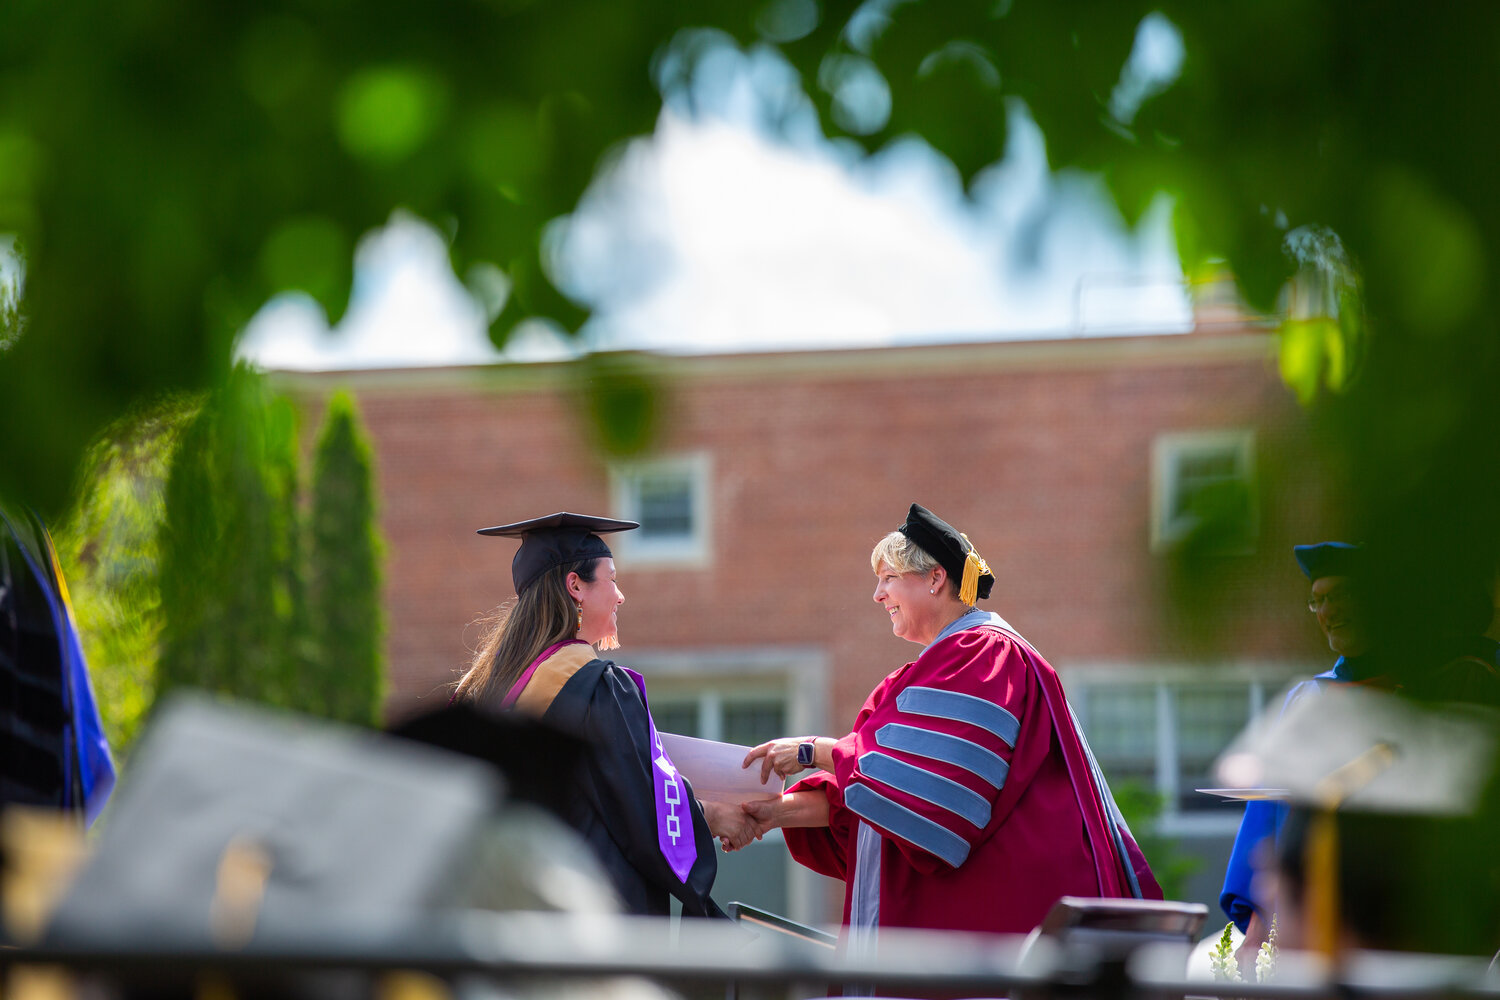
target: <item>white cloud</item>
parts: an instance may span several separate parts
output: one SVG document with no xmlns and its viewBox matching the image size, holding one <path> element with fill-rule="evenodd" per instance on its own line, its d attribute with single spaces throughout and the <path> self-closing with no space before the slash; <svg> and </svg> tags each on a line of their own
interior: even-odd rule
<svg viewBox="0 0 1500 1000">
<path fill-rule="evenodd" d="M 918 139 L 904 139 L 869 157 L 815 134 L 816 119 L 780 64 L 764 55 L 714 52 L 713 100 L 671 92 L 654 136 L 634 141 L 596 180 L 573 213 L 549 229 L 545 254 L 560 287 L 594 310 L 581 339 L 591 349 L 636 348 L 672 352 L 783 350 L 923 342 L 1081 336 L 1189 329 L 1192 319 L 1169 226 L 1170 204 L 1162 199 L 1131 232 L 1096 179 L 1049 171 L 1042 134 L 1019 106 L 1013 109 L 1008 156 L 964 188 L 951 164 Z M 240 351 L 266 367 L 302 369 L 482 364 L 502 360 L 554 360 L 576 354 L 579 344 L 543 321 L 523 323 L 502 356 L 485 335 L 486 314 L 452 274 L 442 237 L 427 224 L 398 213 L 387 227 L 361 241 L 352 308 L 332 333 L 308 299 L 286 298 L 270 302 L 246 331 Z M 489 300 L 504 294 L 504 282 L 490 282 Z M 692 120 L 671 110 L 692 104 Z"/>
<path fill-rule="evenodd" d="M 1024 114 L 1015 114 L 1010 156 L 978 179 L 967 196 L 953 167 L 919 140 L 906 140 L 866 159 L 851 161 L 832 146 L 797 147 L 718 118 L 689 122 L 665 113 L 652 139 L 638 141 L 585 197 L 559 238 L 558 277 L 565 288 L 596 310 L 584 333 L 595 348 L 640 347 L 666 351 L 756 350 L 1113 333 L 1128 329 L 1184 330 L 1191 320 L 1168 224 L 1168 204 L 1155 206 L 1136 233 L 1128 231 L 1097 181 L 1049 174 L 1041 134 Z"/>
<path fill-rule="evenodd" d="M 355 258 L 356 273 L 349 310 L 337 326 L 330 330 L 322 309 L 306 295 L 280 295 L 261 309 L 241 335 L 237 353 L 265 368 L 285 370 L 327 370 L 485 364 L 502 359 L 487 336 L 485 312 L 453 274 L 442 238 L 434 228 L 407 214 L 398 212 L 387 226 L 361 239 Z"/>
</svg>

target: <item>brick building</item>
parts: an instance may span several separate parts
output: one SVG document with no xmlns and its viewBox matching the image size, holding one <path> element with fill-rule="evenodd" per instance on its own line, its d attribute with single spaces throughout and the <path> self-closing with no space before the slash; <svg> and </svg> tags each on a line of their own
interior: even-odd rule
<svg viewBox="0 0 1500 1000">
<path fill-rule="evenodd" d="M 1195 793 L 1217 751 L 1290 676 L 1322 668 L 1331 659 L 1307 613 L 1290 545 L 1330 533 L 1295 403 L 1276 378 L 1272 337 L 1258 326 L 1232 322 L 1181 334 L 797 353 L 647 359 L 656 378 L 660 431 L 646 456 L 622 463 L 600 457 L 577 369 L 559 364 L 283 377 L 311 406 L 338 384 L 354 388 L 376 448 L 387 561 L 389 712 L 396 716 L 442 702 L 476 635 L 464 625 L 510 596 L 511 541 L 475 536 L 475 528 L 563 509 L 637 518 L 645 528 L 613 539 L 623 592 L 620 661 L 644 671 L 661 728 L 743 743 L 806 733 L 842 734 L 872 685 L 919 650 L 896 637 L 873 601 L 868 551 L 916 499 L 966 531 L 998 576 L 988 608 L 1004 614 L 1058 669 L 1111 782 L 1161 792 L 1167 803 L 1158 828 L 1205 862 L 1183 895 L 1212 900 L 1238 814 Z M 719 899 L 747 898 L 807 919 L 837 919 L 837 899 L 768 840 L 724 864 Z M 1202 497 L 1229 496 L 1231 531 L 1183 556 Z"/>
</svg>

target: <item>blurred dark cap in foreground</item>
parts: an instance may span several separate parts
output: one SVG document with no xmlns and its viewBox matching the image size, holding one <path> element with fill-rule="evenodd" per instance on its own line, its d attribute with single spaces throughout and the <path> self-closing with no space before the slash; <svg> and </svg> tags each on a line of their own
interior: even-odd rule
<svg viewBox="0 0 1500 1000">
<path fill-rule="evenodd" d="M 391 735 L 463 755 L 489 764 L 503 779 L 510 800 L 535 804 L 561 817 L 568 799 L 578 786 L 572 779 L 582 758 L 583 744 L 578 739 L 518 713 L 499 714 L 487 711 L 468 702 L 460 702 L 398 722 L 387 730 Z"/>
<path fill-rule="evenodd" d="M 1335 685 L 1294 701 L 1280 718 L 1256 722 L 1221 756 L 1216 773 L 1224 786 L 1240 789 L 1246 797 L 1282 797 L 1293 807 L 1276 845 L 1281 915 L 1295 921 L 1292 946 L 1318 941 L 1378 949 L 1480 955 L 1500 949 L 1500 853 L 1495 847 L 1500 808 L 1496 782 L 1500 713 L 1466 704 L 1419 705 L 1392 693 L 1349 685 Z M 1321 907 L 1319 897 L 1334 901 Z"/>
</svg>

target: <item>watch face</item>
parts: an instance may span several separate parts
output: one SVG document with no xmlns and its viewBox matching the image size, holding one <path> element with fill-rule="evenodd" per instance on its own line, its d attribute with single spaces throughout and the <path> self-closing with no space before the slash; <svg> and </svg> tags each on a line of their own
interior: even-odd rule
<svg viewBox="0 0 1500 1000">
<path fill-rule="evenodd" d="M 813 764 L 815 745 L 809 742 L 799 744 L 797 756 L 798 763 L 804 766 L 810 766 Z"/>
</svg>

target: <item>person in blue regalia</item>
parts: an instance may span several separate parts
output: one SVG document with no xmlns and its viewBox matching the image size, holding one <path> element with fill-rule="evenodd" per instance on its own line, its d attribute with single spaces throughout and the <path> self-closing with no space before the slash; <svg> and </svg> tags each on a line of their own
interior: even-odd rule
<svg viewBox="0 0 1500 1000">
<path fill-rule="evenodd" d="M 1406 632 L 1421 639 L 1400 651 L 1380 648 L 1367 611 L 1369 603 L 1362 591 L 1369 578 L 1369 555 L 1362 545 L 1332 541 L 1294 547 L 1295 560 L 1310 583 L 1308 610 L 1314 614 L 1331 650 L 1339 655 L 1332 668 L 1292 687 L 1280 711 L 1332 684 L 1356 684 L 1390 690 L 1424 701 L 1459 701 L 1500 706 L 1500 645 L 1482 634 L 1493 612 L 1492 594 L 1468 594 L 1454 603 L 1453 618 L 1444 622 L 1412 622 Z M 1270 864 L 1271 849 L 1287 818 L 1287 806 L 1267 800 L 1247 802 L 1232 851 L 1220 896 L 1220 907 L 1246 936 L 1237 954 L 1242 967 L 1253 967 L 1255 956 L 1268 934 L 1275 907 L 1256 871 Z"/>
<path fill-rule="evenodd" d="M 0 803 L 57 808 L 77 814 L 90 825 L 105 805 L 115 782 L 115 769 L 94 697 L 66 586 L 49 533 L 40 519 L 28 511 L 12 512 L 0 509 L 0 762 Z"/>
</svg>

